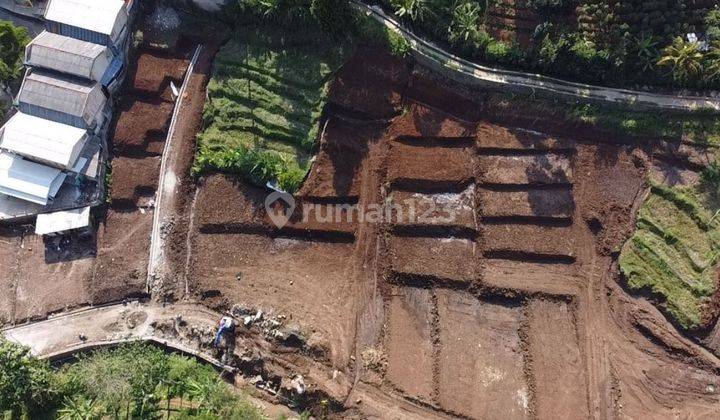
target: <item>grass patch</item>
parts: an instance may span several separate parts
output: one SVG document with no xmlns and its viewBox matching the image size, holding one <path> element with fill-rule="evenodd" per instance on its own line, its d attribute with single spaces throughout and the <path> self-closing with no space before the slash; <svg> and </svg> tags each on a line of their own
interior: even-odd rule
<svg viewBox="0 0 720 420">
<path fill-rule="evenodd" d="M 331 77 L 344 62 L 351 48 L 345 43 L 333 42 L 317 28 L 307 28 L 293 33 L 286 28 L 275 28 L 268 26 L 244 26 L 236 31 L 232 39 L 217 53 L 212 77 L 208 85 L 209 98 L 204 110 L 205 129 L 198 137 L 198 152 L 192 172 L 197 175 L 211 171 L 218 171 L 240 175 L 254 184 L 263 185 L 267 182 L 277 182 L 282 189 L 293 193 L 299 188 L 308 171 L 318 135 L 320 117 L 324 106 Z"/>
<path fill-rule="evenodd" d="M 661 305 L 680 325 L 687 329 L 697 329 L 705 326 L 707 306 L 716 290 L 718 256 L 720 255 L 720 223 L 717 212 L 720 207 L 716 191 L 699 186 L 675 187 L 653 185 L 649 195 L 639 212 L 636 232 L 624 246 L 619 259 L 621 270 L 626 277 L 630 288 L 637 290 L 650 290 L 664 299 Z"/>
</svg>

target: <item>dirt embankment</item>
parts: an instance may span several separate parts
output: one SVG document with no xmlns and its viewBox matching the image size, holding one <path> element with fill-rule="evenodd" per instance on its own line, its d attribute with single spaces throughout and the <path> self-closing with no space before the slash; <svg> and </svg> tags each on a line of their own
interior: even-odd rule
<svg viewBox="0 0 720 420">
<path fill-rule="evenodd" d="M 164 143 L 174 106 L 170 83 L 181 86 L 184 73 L 188 66 L 191 49 L 189 45 L 172 55 L 141 50 L 130 71 L 124 95 L 120 98 L 120 110 L 111 139 L 113 158 L 111 162 L 112 179 L 109 208 L 98 230 L 98 252 L 89 286 L 92 304 L 97 304 L 116 301 L 146 293 L 148 248 L 153 216 L 154 201 Z"/>
<path fill-rule="evenodd" d="M 606 290 L 616 290 L 617 271 L 612 264 L 615 252 L 632 231 L 633 213 L 651 155 L 667 148 L 663 143 L 642 146 L 563 126 L 537 132 L 552 125 L 550 120 L 534 126 L 513 108 L 505 118 L 420 72 L 378 52 L 360 49 L 333 83 L 318 157 L 298 197 L 300 211 L 308 205 L 381 206 L 391 216 L 377 220 L 356 220 L 341 227 L 336 219 L 304 224 L 293 219 L 281 230 L 272 225 L 263 203 L 268 192 L 219 175 L 200 179 L 190 224 L 187 280 L 191 295 L 213 308 L 228 309 L 251 301 L 268 313 L 284 315 L 323 350 L 315 356 L 359 380 L 346 401 L 345 415 L 370 415 L 391 402 L 417 417 L 456 415 L 481 419 L 501 411 L 514 418 L 578 417 L 645 413 L 694 415 L 711 412 L 720 399 L 715 391 L 701 397 L 695 388 L 697 378 L 719 382 L 713 370 L 701 369 L 692 380 L 681 373 L 696 362 L 668 346 L 679 339 L 663 332 L 645 348 L 648 333 L 637 327 L 634 299 L 609 299 Z M 664 365 L 679 379 L 670 398 L 666 388 L 634 367 Z M 352 231 L 351 240 L 337 240 L 329 232 Z M 656 326 L 665 322 L 658 313 L 645 314 Z M 371 400 L 356 404 L 352 395 L 375 395 Z M 646 396 L 654 402 L 642 408 Z"/>
</svg>

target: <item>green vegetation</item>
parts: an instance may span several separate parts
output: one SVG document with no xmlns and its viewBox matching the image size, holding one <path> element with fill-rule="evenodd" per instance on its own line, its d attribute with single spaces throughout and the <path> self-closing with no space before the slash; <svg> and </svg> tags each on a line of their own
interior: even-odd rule
<svg viewBox="0 0 720 420">
<path fill-rule="evenodd" d="M 616 107 L 602 107 L 586 103 L 573 105 L 565 108 L 566 119 L 572 122 L 587 124 L 625 135 L 650 139 L 656 139 L 660 138 L 670 141 L 678 141 L 682 140 L 702 145 L 720 145 L 720 120 L 711 112 L 701 111 L 678 113 L 660 111 L 644 111 L 620 106 Z"/>
<path fill-rule="evenodd" d="M 696 186 L 672 187 L 652 185 L 650 194 L 640 210 L 635 234 L 624 246 L 619 260 L 621 269 L 632 289 L 650 290 L 662 298 L 661 306 L 684 328 L 693 329 L 703 327 L 709 315 L 707 306 L 716 290 L 717 266 L 720 249 L 720 221 L 717 216 L 720 205 L 718 194 L 720 168 L 712 164 L 702 175 L 703 182 Z"/>
<path fill-rule="evenodd" d="M 242 175 L 251 182 L 262 185 L 268 181 L 277 181 L 282 189 L 293 192 L 298 189 L 308 171 L 319 128 L 319 119 L 324 106 L 330 77 L 344 61 L 348 48 L 344 43 L 334 42 L 313 28 L 291 32 L 266 26 L 247 26 L 236 31 L 234 37 L 216 56 L 213 76 L 208 87 L 209 99 L 204 112 L 206 129 L 198 136 L 199 152 L 193 169 L 196 174 L 214 170 Z"/>
<path fill-rule="evenodd" d="M 411 48 L 409 42 L 401 35 L 383 25 L 370 16 L 360 14 L 356 18 L 355 25 L 355 29 L 358 38 L 371 45 L 387 49 L 393 55 L 399 57 L 407 57 L 410 53 Z"/>
<path fill-rule="evenodd" d="M 221 381 L 213 368 L 186 357 L 174 354 L 167 354 L 158 348 L 141 344 L 124 345 L 116 349 L 105 349 L 79 357 L 77 362 L 53 370 L 46 362 L 30 357 L 28 349 L 9 342 L 3 338 L 0 342 L 0 410 L 14 418 L 95 419 L 103 418 L 126 419 L 134 418 L 151 419 L 167 418 L 184 419 L 237 419 L 250 420 L 263 418 L 260 412 L 233 392 L 229 385 Z"/>
<path fill-rule="evenodd" d="M 24 53 L 25 47 L 30 41 L 26 28 L 16 26 L 10 22 L 0 20 L 0 82 L 4 88 L 12 81 L 19 78 L 22 74 Z"/>
<path fill-rule="evenodd" d="M 433 39 L 445 48 L 469 60 L 546 74 L 587 83 L 621 86 L 647 85 L 716 88 L 720 88 L 720 43 L 716 42 L 720 36 L 720 11 L 683 0 L 654 1 L 554 0 L 527 0 L 527 10 L 515 8 L 512 2 L 463 0 L 381 0 L 382 6 L 418 34 Z M 539 21 L 532 32 L 523 34 L 503 19 L 491 18 L 491 15 L 522 16 L 523 23 L 536 16 Z M 495 39 L 492 33 L 516 34 L 512 42 Z M 705 38 L 699 42 L 688 42 L 685 36 L 692 31 Z"/>
<path fill-rule="evenodd" d="M 544 121 L 564 122 L 568 126 L 575 126 L 601 129 L 606 135 L 616 135 L 623 138 L 633 137 L 643 141 L 654 141 L 660 139 L 672 142 L 684 141 L 702 145 L 720 146 L 720 119 L 711 111 L 676 112 L 659 110 L 650 111 L 619 105 L 599 105 L 581 101 L 568 101 L 556 98 L 549 98 L 519 94 L 487 92 L 483 95 L 475 98 L 478 102 L 487 106 L 486 112 L 494 113 L 500 117 L 509 115 L 532 116 L 541 116 Z"/>
</svg>

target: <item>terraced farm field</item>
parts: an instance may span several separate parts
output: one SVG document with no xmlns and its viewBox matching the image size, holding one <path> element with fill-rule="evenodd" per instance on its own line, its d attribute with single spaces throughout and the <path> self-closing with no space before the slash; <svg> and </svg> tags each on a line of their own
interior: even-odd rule
<svg viewBox="0 0 720 420">
<path fill-rule="evenodd" d="M 290 191 L 297 191 L 308 170 L 320 127 L 319 121 L 324 105 L 330 76 L 342 65 L 346 53 L 343 45 L 335 46 L 323 40 L 323 35 L 315 32 L 300 32 L 292 36 L 267 28 L 244 27 L 217 54 L 212 78 L 208 86 L 209 100 L 206 104 L 204 115 L 206 127 L 198 140 L 199 149 L 195 169 L 198 174 L 212 169 L 240 174 L 255 184 L 262 185 L 267 181 L 278 182 L 281 187 Z M 318 42 L 308 42 L 312 37 Z"/>
<path fill-rule="evenodd" d="M 189 236 L 188 290 L 194 298 L 219 311 L 248 306 L 284 316 L 306 337 L 314 355 L 328 365 L 355 378 L 354 386 L 337 379 L 318 380 L 312 385 L 344 400 L 342 415 L 489 418 L 503 412 L 503 418 L 650 417 L 716 415 L 720 401 L 717 358 L 683 337 L 645 297 L 625 288 L 617 258 L 623 245 L 635 233 L 636 217 L 648 190 L 648 178 L 661 164 L 683 172 L 692 167 L 706 146 L 685 144 L 679 148 L 659 140 L 641 144 L 601 132 L 544 122 L 520 113 L 499 112 L 479 96 L 463 94 L 421 69 L 377 50 L 359 48 L 333 78 L 319 124 L 323 131 L 312 168 L 295 197 L 297 208 L 286 226 L 274 226 L 264 205 L 267 192 L 225 174 L 204 175 L 199 181 Z M 689 262 L 712 265 L 713 233 L 696 231 L 709 237 Z M 351 218 L 370 208 L 380 208 L 384 217 Z M 640 227 L 649 216 L 662 217 L 646 203 L 640 213 Z M 707 349 L 720 354 L 717 334 L 708 332 Z M 703 273 L 697 285 L 708 292 L 710 273 Z M 337 217 L 327 217 L 327 207 L 346 210 Z M 705 223 L 713 216 L 702 210 Z"/>
<path fill-rule="evenodd" d="M 638 216 L 638 230 L 625 246 L 619 261 L 630 287 L 636 289 L 648 288 L 662 297 L 664 308 L 685 328 L 696 329 L 710 327 L 717 316 L 717 302 L 712 302 L 717 292 L 718 273 L 716 268 L 720 247 L 720 223 L 717 219 L 717 213 L 710 209 L 719 208 L 714 193 L 697 187 L 669 187 L 654 184 Z"/>
</svg>

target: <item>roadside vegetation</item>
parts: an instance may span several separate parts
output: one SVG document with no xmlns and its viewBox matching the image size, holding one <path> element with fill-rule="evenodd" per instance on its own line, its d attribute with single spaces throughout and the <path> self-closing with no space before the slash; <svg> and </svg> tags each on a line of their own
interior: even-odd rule
<svg viewBox="0 0 720 420">
<path fill-rule="evenodd" d="M 17 79 L 22 75 L 25 46 L 31 41 L 26 28 L 14 25 L 12 22 L 0 20 L 0 83 L 2 83 L 3 88 L 7 88 L 9 83 Z"/>
<path fill-rule="evenodd" d="M 168 354 L 158 348 L 142 344 L 125 345 L 114 349 L 104 349 L 80 356 L 76 362 L 53 369 L 48 363 L 30 356 L 29 349 L 0 338 L 0 409 L 5 418 L 90 419 L 110 418 L 117 419 L 141 418 L 146 419 L 172 418 L 177 419 L 236 419 L 251 420 L 264 418 L 262 414 L 221 380 L 213 368 L 194 359 L 175 354 Z"/>
<path fill-rule="evenodd" d="M 23 72 L 23 63 L 25 46 L 31 41 L 26 28 L 17 26 L 9 21 L 4 21 L 0 20 L 0 86 L 6 94 L 12 96 L 12 88 L 18 84 Z M 0 118 L 3 118 L 6 108 L 10 104 L 3 104 L 0 99 Z"/>
<path fill-rule="evenodd" d="M 477 62 L 536 72 L 587 83 L 615 86 L 645 86 L 650 85 L 717 89 L 720 85 L 720 9 L 703 7 L 685 0 L 655 1 L 628 1 L 608 2 L 600 0 L 529 0 L 525 2 L 458 0 L 380 0 L 381 5 L 419 35 L 440 43 L 445 48 L 463 57 Z M 492 19 L 491 11 L 503 16 L 517 16 L 537 24 L 530 34 L 519 36 L 517 30 L 502 23 L 503 19 Z M 511 42 L 496 39 L 492 34 L 497 32 L 514 33 L 516 39 Z M 687 39 L 687 33 L 696 33 L 697 41 Z"/>
<path fill-rule="evenodd" d="M 652 185 L 648 197 L 639 212 L 636 232 L 623 248 L 619 260 L 621 269 L 631 289 L 648 290 L 659 297 L 660 305 L 683 327 L 691 330 L 705 327 L 717 314 L 711 298 L 717 293 L 718 279 L 717 265 L 720 251 L 720 165 L 711 163 L 701 174 L 701 181 L 697 185 L 681 187 L 669 187 L 661 185 Z"/>
</svg>

